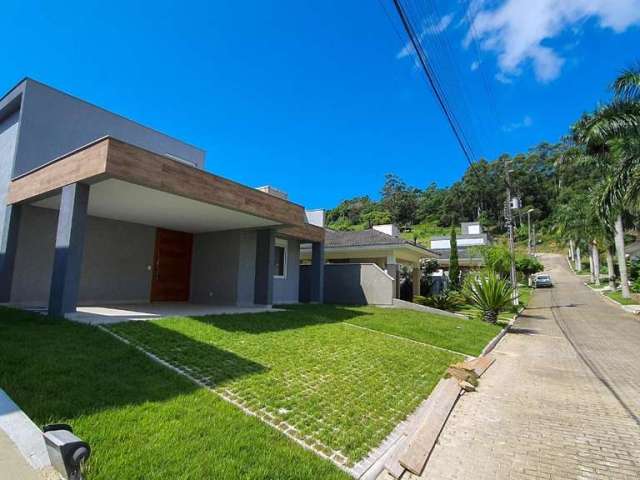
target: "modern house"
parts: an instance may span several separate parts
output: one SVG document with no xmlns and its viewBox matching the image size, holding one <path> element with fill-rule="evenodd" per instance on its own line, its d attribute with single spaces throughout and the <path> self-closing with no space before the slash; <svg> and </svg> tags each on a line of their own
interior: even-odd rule
<svg viewBox="0 0 640 480">
<path fill-rule="evenodd" d="M 478 247 L 486 246 L 492 244 L 492 238 L 488 233 L 484 232 L 480 222 L 461 222 L 461 234 L 456 236 L 459 265 L 465 267 L 477 267 L 482 265 L 482 258 L 478 251 Z M 433 236 L 430 241 L 430 248 L 441 256 L 438 261 L 439 266 L 447 268 L 449 265 L 449 259 L 451 251 L 451 240 L 449 236 Z"/>
<path fill-rule="evenodd" d="M 361 284 L 366 293 L 366 286 L 373 283 L 369 278 L 383 274 L 390 279 L 388 300 L 381 303 L 391 303 L 392 299 L 400 297 L 400 274 L 403 266 L 411 272 L 414 295 L 420 295 L 420 261 L 424 258 L 437 258 L 438 254 L 422 245 L 403 239 L 397 226 L 391 224 L 374 226 L 370 229 L 359 231 L 337 231 L 326 228 L 325 239 L 325 258 L 327 265 L 325 269 L 325 297 L 328 302 L 337 303 L 336 298 L 354 285 Z M 310 262 L 312 258 L 311 248 L 303 246 L 301 252 L 301 262 Z M 355 268 L 358 264 L 360 281 L 348 280 L 344 277 L 354 278 L 355 273 L 350 275 L 345 273 Z M 337 295 L 331 295 L 334 290 Z"/>
<path fill-rule="evenodd" d="M 322 302 L 324 229 L 307 223 L 304 208 L 265 188 L 258 190 L 204 171 L 204 151 L 30 79 L 23 80 L 0 99 L 0 247 L 0 301 L 13 304 L 46 306 L 50 314 L 63 315 L 76 311 L 77 305 L 160 302 L 187 302 L 210 305 L 267 305 L 299 301 L 299 242 L 311 243 L 310 301 Z"/>
</svg>

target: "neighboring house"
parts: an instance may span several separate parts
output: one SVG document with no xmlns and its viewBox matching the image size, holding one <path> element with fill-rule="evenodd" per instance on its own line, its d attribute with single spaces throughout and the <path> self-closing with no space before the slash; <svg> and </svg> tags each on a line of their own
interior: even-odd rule
<svg viewBox="0 0 640 480">
<path fill-rule="evenodd" d="M 403 265 L 411 271 L 414 295 L 420 295 L 420 260 L 424 258 L 437 258 L 437 254 L 421 245 L 401 238 L 398 229 L 394 224 L 373 226 L 373 228 L 361 231 L 337 231 L 326 228 L 325 241 L 325 260 L 328 265 L 348 264 L 369 265 L 365 271 L 361 269 L 360 276 L 379 276 L 377 270 L 386 274 L 391 280 L 389 290 L 388 300 L 381 303 L 390 303 L 393 298 L 398 298 L 400 286 L 400 272 Z M 325 293 L 328 294 L 334 290 L 343 292 L 348 286 L 346 280 L 340 281 L 341 276 L 338 271 L 347 271 L 356 267 L 334 268 L 328 267 L 325 271 Z M 301 252 L 301 261 L 311 261 L 311 249 L 303 245 Z M 363 278 L 362 283 L 372 283 Z M 355 274 L 343 274 L 352 278 Z M 334 284 L 330 285 L 330 279 L 334 279 Z M 331 302 L 332 299 L 325 297 L 326 301 Z"/>
<path fill-rule="evenodd" d="M 266 305 L 299 301 L 299 245 L 302 240 L 313 244 L 310 300 L 322 302 L 322 245 L 325 234 L 322 228 L 307 223 L 304 208 L 287 200 L 268 187 L 260 191 L 204 171 L 204 151 L 29 79 L 25 79 L 0 99 L 0 243 L 0 301 L 15 304 L 47 305 L 50 314 L 62 315 L 75 311 L 77 304 L 153 302 L 185 302 L 228 305 Z"/>
<path fill-rule="evenodd" d="M 463 267 L 477 267 L 482 265 L 483 261 L 478 251 L 478 247 L 480 247 L 492 244 L 492 238 L 488 233 L 484 232 L 480 222 L 462 222 L 461 227 L 462 233 L 456 236 L 459 265 Z M 430 242 L 430 249 L 439 254 L 438 264 L 442 267 L 448 268 L 451 251 L 451 241 L 449 236 L 433 236 Z"/>
</svg>

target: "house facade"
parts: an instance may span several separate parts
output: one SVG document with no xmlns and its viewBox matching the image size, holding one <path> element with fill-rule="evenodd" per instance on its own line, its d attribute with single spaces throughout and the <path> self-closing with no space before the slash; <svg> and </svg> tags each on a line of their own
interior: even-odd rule
<svg viewBox="0 0 640 480">
<path fill-rule="evenodd" d="M 420 263 L 423 258 L 437 258 L 438 254 L 417 243 L 401 238 L 398 227 L 392 224 L 374 226 L 369 229 L 361 231 L 337 231 L 326 228 L 325 239 L 325 259 L 328 265 L 334 266 L 341 265 L 369 265 L 374 268 L 368 268 L 361 267 L 359 272 L 360 276 L 366 275 L 369 279 L 381 276 L 375 272 L 376 268 L 391 278 L 389 299 L 400 298 L 400 281 L 401 271 L 404 266 L 411 274 L 414 295 L 420 295 Z M 340 281 L 341 276 L 338 269 L 329 267 L 325 273 L 327 280 L 333 279 L 335 283 L 343 285 L 325 285 L 325 292 L 329 292 L 334 289 L 340 292 L 352 287 L 348 283 L 358 283 L 351 280 Z M 303 262 L 311 262 L 311 250 L 303 245 L 301 256 Z M 379 291 L 384 280 L 373 281 L 363 277 L 362 284 L 374 284 Z M 345 274 L 344 276 L 350 278 L 354 276 Z"/>
<path fill-rule="evenodd" d="M 483 261 L 478 248 L 492 244 L 492 239 L 490 235 L 484 231 L 479 222 L 461 222 L 461 234 L 457 235 L 456 239 L 459 265 L 465 267 L 476 267 L 481 266 Z M 443 267 L 448 267 L 451 250 L 451 240 L 449 236 L 433 236 L 430 241 L 430 249 L 438 253 L 440 257 L 438 264 Z"/>
<path fill-rule="evenodd" d="M 0 99 L 0 302 L 22 305 L 42 305 L 51 314 L 62 315 L 74 312 L 77 305 L 152 302 L 185 302 L 220 305 L 266 305 L 298 302 L 300 242 L 310 242 L 313 252 L 312 301 L 322 301 L 322 275 L 324 230 L 307 222 L 303 207 L 270 192 L 251 188 L 204 171 L 204 151 L 30 79 L 25 79 Z"/>
</svg>

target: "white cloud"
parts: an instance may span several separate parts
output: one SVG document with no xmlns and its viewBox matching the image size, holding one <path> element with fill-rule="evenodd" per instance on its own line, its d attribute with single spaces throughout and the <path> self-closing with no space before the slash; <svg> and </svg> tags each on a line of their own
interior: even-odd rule
<svg viewBox="0 0 640 480">
<path fill-rule="evenodd" d="M 523 128 L 527 128 L 532 126 L 533 122 L 531 117 L 529 115 L 525 115 L 521 121 L 502 126 L 502 130 L 507 133 Z"/>
<path fill-rule="evenodd" d="M 497 78 L 503 82 L 521 74 L 523 63 L 531 62 L 537 80 L 545 83 L 557 78 L 565 61 L 558 53 L 548 46 L 543 45 L 544 41 L 553 38 L 567 29 L 571 29 L 575 32 L 576 24 L 590 18 L 595 18 L 601 28 L 609 28 L 618 33 L 633 25 L 640 24 L 640 0 L 502 0 L 499 6 L 493 8 L 484 0 L 473 0 L 469 8 L 470 16 L 474 19 L 463 44 L 467 47 L 475 34 L 482 49 L 497 53 L 499 72 Z"/>
<path fill-rule="evenodd" d="M 473 61 L 470 66 L 470 70 L 473 71 L 477 70 L 480 66 L 480 62 L 478 61 Z"/>
<path fill-rule="evenodd" d="M 445 15 L 435 24 L 427 22 L 427 20 L 423 21 L 421 31 L 418 37 L 419 42 L 427 35 L 436 35 L 445 31 L 449 26 L 454 18 L 454 13 L 450 13 Z M 396 57 L 400 59 L 414 54 L 414 49 L 411 41 L 408 41 L 398 53 Z"/>
<path fill-rule="evenodd" d="M 433 35 L 441 33 L 446 30 L 451 23 L 454 17 L 454 13 L 449 13 L 451 14 L 444 15 L 437 24 L 431 26 L 426 29 L 426 33 Z"/>
</svg>

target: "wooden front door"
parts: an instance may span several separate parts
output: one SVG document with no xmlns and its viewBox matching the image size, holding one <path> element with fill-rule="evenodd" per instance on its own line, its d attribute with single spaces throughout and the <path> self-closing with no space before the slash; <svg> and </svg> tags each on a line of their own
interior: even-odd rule
<svg viewBox="0 0 640 480">
<path fill-rule="evenodd" d="M 190 289 L 191 259 L 192 255 L 193 235 L 189 233 L 175 231 L 158 228 L 156 234 L 153 273 L 151 288 L 151 301 L 188 301 Z"/>
</svg>

